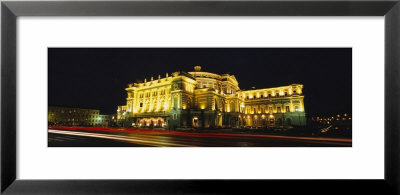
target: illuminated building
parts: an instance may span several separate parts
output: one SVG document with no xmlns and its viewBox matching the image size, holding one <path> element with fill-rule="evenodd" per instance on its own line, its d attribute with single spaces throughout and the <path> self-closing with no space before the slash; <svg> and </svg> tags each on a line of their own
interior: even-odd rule
<svg viewBox="0 0 400 195">
<path fill-rule="evenodd" d="M 156 78 L 151 77 L 150 80 L 145 79 L 144 82 L 128 84 L 127 91 L 126 105 L 118 106 L 117 114 L 118 120 L 123 121 L 130 126 L 145 127 L 192 128 L 244 127 L 242 126 L 263 127 L 305 126 L 306 122 L 302 91 L 303 85 L 299 84 L 293 84 L 286 86 L 272 88 L 248 90 L 240 90 L 239 84 L 234 75 L 224 74 L 221 75 L 202 71 L 200 66 L 196 66 L 194 72 L 175 72 L 162 78 L 160 75 Z"/>
<path fill-rule="evenodd" d="M 108 125 L 109 115 L 100 115 L 100 110 L 96 109 L 74 108 L 68 107 L 48 106 L 48 121 L 49 125 L 55 125 L 78 126 L 99 126 Z"/>
</svg>

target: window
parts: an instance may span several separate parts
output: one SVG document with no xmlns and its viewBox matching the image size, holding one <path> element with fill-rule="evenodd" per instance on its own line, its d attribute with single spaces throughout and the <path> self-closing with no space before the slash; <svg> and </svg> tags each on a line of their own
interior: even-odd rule
<svg viewBox="0 0 400 195">
<path fill-rule="evenodd" d="M 269 112 L 271 115 L 273 111 L 272 107 L 269 107 Z"/>
<path fill-rule="evenodd" d="M 263 98 L 263 95 L 259 96 L 262 98 Z"/>
<path fill-rule="evenodd" d="M 277 113 L 281 113 L 281 107 L 277 107 Z"/>
<path fill-rule="evenodd" d="M 257 108 L 254 108 L 254 114 L 258 113 L 257 112 Z"/>
<path fill-rule="evenodd" d="M 285 96 L 289 95 L 287 94 L 289 93 L 285 92 Z"/>
<path fill-rule="evenodd" d="M 297 106 L 295 106 L 295 111 L 299 111 L 299 107 Z"/>
<path fill-rule="evenodd" d="M 290 107 L 288 106 L 286 106 L 286 112 L 290 112 Z"/>
<path fill-rule="evenodd" d="M 141 101 L 140 106 L 141 107 L 143 107 L 143 103 Z"/>
<path fill-rule="evenodd" d="M 177 114 L 173 114 L 173 120 L 177 120 Z"/>
</svg>

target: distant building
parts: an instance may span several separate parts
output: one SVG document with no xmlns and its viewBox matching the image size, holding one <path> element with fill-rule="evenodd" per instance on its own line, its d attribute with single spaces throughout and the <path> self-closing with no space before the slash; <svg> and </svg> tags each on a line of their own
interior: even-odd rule
<svg viewBox="0 0 400 195">
<path fill-rule="evenodd" d="M 175 128 L 182 127 L 205 128 L 228 127 L 244 127 L 242 126 L 264 127 L 305 126 L 306 122 L 302 90 L 304 85 L 298 84 L 293 84 L 286 86 L 262 89 L 240 90 L 238 82 L 234 75 L 224 74 L 221 75 L 202 71 L 200 66 L 196 66 L 194 72 L 175 72 L 170 75 L 167 74 L 163 79 L 160 75 L 155 80 L 152 76 L 149 82 L 146 78 L 143 83 L 133 83 L 128 85 L 127 92 L 126 105 L 118 106 L 117 113 L 117 117 L 119 121 L 125 121 L 126 124 L 141 127 L 162 127 Z"/>
<path fill-rule="evenodd" d="M 67 107 L 49 106 L 48 109 L 48 121 L 49 125 L 54 125 L 77 126 L 107 126 L 109 122 L 109 115 L 100 115 L 100 110 L 96 109 L 76 108 Z"/>
</svg>

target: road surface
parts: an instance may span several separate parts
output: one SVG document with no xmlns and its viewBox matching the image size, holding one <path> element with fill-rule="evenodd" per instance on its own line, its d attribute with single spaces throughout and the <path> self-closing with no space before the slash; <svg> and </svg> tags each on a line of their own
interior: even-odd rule
<svg viewBox="0 0 400 195">
<path fill-rule="evenodd" d="M 187 132 L 177 131 L 140 129 L 138 130 L 128 129 L 130 130 L 122 129 L 82 129 L 76 128 L 72 129 L 66 128 L 53 128 L 48 130 L 48 146 L 51 147 L 141 147 L 229 147 L 351 147 L 352 143 L 351 139 L 337 138 L 327 138 L 305 137 L 270 135 L 230 132 Z"/>
</svg>

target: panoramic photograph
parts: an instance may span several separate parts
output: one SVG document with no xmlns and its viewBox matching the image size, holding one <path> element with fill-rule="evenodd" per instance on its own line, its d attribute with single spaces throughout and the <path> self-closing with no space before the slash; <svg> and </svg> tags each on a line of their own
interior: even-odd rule
<svg viewBox="0 0 400 195">
<path fill-rule="evenodd" d="M 48 147 L 352 147 L 352 48 L 48 48 Z"/>
</svg>

